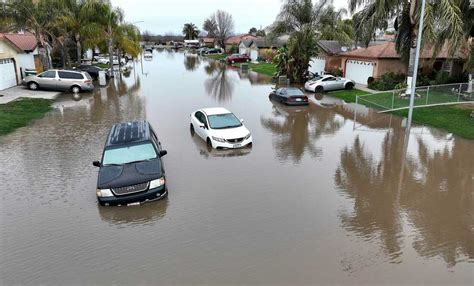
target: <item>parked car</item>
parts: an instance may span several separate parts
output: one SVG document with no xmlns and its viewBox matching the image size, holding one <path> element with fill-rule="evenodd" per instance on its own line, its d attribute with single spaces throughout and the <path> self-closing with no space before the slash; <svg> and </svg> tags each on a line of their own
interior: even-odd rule
<svg viewBox="0 0 474 286">
<path fill-rule="evenodd" d="M 206 52 L 205 50 L 205 54 L 218 54 L 222 53 L 222 50 L 220 49 L 214 48 L 210 48 L 209 50 L 208 48 Z"/>
<path fill-rule="evenodd" d="M 210 48 L 204 47 L 198 49 L 195 51 L 199 54 L 206 54 L 209 49 Z"/>
<path fill-rule="evenodd" d="M 162 149 L 162 146 L 150 124 L 146 121 L 135 121 L 137 122 L 118 123 L 113 126 L 107 138 L 102 156 L 101 161 L 94 161 L 93 166 L 99 167 L 96 196 L 100 205 L 125 205 L 138 204 L 161 199 L 167 196 L 168 192 L 165 179 L 165 171 L 161 158 L 168 153 Z"/>
<path fill-rule="evenodd" d="M 23 81 L 23 84 L 32 90 L 42 89 L 51 90 L 59 90 L 64 91 L 69 90 L 74 93 L 78 93 L 82 91 L 92 91 L 94 87 L 93 85 L 91 76 L 86 72 L 80 71 L 58 70 L 53 69 L 41 73 L 37 75 L 33 75 L 25 77 Z"/>
<path fill-rule="evenodd" d="M 97 60 L 98 63 L 103 64 L 109 64 L 110 62 L 110 58 L 106 56 L 107 57 L 102 57 Z M 113 65 L 119 65 L 119 61 L 117 56 L 113 56 Z M 120 63 L 120 65 L 124 65 L 126 63 L 124 58 L 121 58 Z"/>
<path fill-rule="evenodd" d="M 275 100 L 287 105 L 308 105 L 309 103 L 308 98 L 299 88 L 289 87 L 287 88 L 280 88 L 272 91 L 269 96 L 271 100 L 272 99 Z"/>
<path fill-rule="evenodd" d="M 230 64 L 242 62 L 250 62 L 250 60 L 251 60 L 249 56 L 245 54 L 233 54 L 227 57 L 226 58 L 226 63 Z"/>
<path fill-rule="evenodd" d="M 320 93 L 326 91 L 345 89 L 351 90 L 355 85 L 355 81 L 345 78 L 340 77 L 336 77 L 332 75 L 326 75 L 318 77 L 313 79 L 306 82 L 304 86 L 306 90 Z"/>
<path fill-rule="evenodd" d="M 191 134 L 196 134 L 205 141 L 213 148 L 220 149 L 226 149 L 246 147 L 252 144 L 252 137 L 250 132 L 243 124 L 243 119 L 239 120 L 232 112 L 224 108 L 204 108 L 191 113 L 190 118 L 191 122 L 190 127 Z"/>
<path fill-rule="evenodd" d="M 110 72 L 108 69 L 104 69 L 93 65 L 80 65 L 75 69 L 86 72 L 93 78 L 91 79 L 97 80 L 99 77 L 99 72 L 104 70 L 107 81 L 110 77 Z"/>
</svg>

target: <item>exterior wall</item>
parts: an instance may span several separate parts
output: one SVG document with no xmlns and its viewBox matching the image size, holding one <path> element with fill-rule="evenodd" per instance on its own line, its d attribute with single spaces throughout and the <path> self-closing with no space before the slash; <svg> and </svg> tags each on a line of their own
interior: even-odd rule
<svg viewBox="0 0 474 286">
<path fill-rule="evenodd" d="M 342 59 L 340 56 L 334 55 L 327 55 L 325 58 L 325 71 L 330 72 L 331 72 L 337 69 L 341 69 L 342 71 Z"/>
<path fill-rule="evenodd" d="M 388 72 L 392 72 L 396 74 L 400 73 L 405 74 L 407 73 L 407 65 L 404 63 L 399 59 L 378 59 L 377 61 L 376 59 L 376 64 L 374 70 L 374 77 L 375 79 L 379 79 L 382 75 Z"/>
<path fill-rule="evenodd" d="M 21 70 L 23 73 L 25 69 L 35 69 L 35 66 L 34 57 L 33 53 L 21 53 L 17 55 L 18 60 L 17 65 Z M 21 75 L 24 76 L 24 75 L 25 74 Z"/>
<path fill-rule="evenodd" d="M 18 55 L 17 51 L 8 44 L 3 41 L 0 40 L 0 59 L 6 59 L 13 58 L 15 65 L 17 81 L 17 83 L 20 83 L 22 78 L 21 77 L 19 63 Z"/>
</svg>

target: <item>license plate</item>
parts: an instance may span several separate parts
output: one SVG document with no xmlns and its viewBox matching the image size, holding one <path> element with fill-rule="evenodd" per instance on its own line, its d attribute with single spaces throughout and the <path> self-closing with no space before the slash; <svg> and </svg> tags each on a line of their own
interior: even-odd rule
<svg viewBox="0 0 474 286">
<path fill-rule="evenodd" d="M 301 98 L 297 98 L 296 101 L 302 101 L 302 99 Z"/>
<path fill-rule="evenodd" d="M 233 148 L 239 148 L 243 145 L 239 144 L 235 144 L 234 143 Z"/>
</svg>

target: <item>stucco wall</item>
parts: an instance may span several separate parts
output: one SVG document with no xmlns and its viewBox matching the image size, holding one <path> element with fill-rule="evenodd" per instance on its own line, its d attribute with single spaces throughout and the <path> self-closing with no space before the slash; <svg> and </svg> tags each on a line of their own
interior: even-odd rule
<svg viewBox="0 0 474 286">
<path fill-rule="evenodd" d="M 335 70 L 336 69 L 342 69 L 341 66 L 341 59 L 343 59 L 339 56 L 329 56 L 329 55 L 325 57 L 325 71 L 331 72 Z"/>
<path fill-rule="evenodd" d="M 405 74 L 407 73 L 407 65 L 404 63 L 399 59 L 380 59 L 375 62 L 377 63 L 376 64 L 374 70 L 374 78 L 378 79 L 379 78 L 385 73 L 390 72 L 392 72 L 396 74 L 400 73 Z"/>
</svg>

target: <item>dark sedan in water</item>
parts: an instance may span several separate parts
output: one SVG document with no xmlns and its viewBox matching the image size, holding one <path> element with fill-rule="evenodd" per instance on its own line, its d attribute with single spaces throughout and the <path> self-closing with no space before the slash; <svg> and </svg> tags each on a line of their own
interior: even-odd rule
<svg viewBox="0 0 474 286">
<path fill-rule="evenodd" d="M 271 100 L 272 99 L 275 100 L 287 105 L 308 105 L 309 103 L 308 98 L 300 89 L 292 87 L 287 87 L 289 88 L 280 88 L 272 91 L 269 96 Z"/>
</svg>

